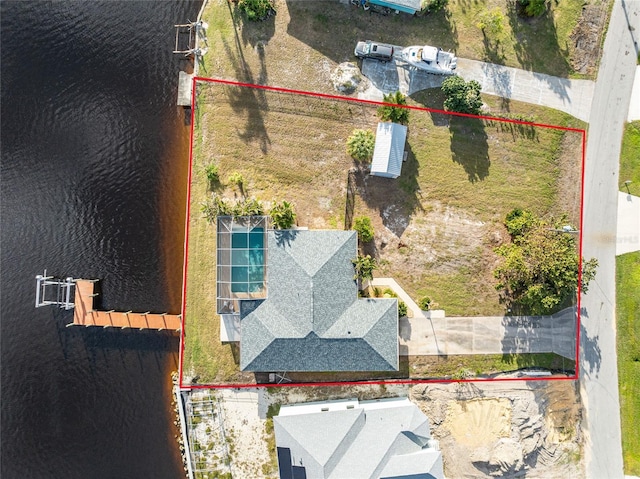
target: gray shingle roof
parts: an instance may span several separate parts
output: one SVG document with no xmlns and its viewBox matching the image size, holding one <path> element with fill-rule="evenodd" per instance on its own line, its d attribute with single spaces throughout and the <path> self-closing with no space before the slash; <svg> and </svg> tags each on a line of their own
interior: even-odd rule
<svg viewBox="0 0 640 479">
<path fill-rule="evenodd" d="M 358 299 L 352 260 L 357 254 L 357 237 L 354 231 L 322 231 L 292 230 L 269 232 L 267 256 L 267 299 L 253 304 L 251 308 L 241 308 L 241 369 L 251 371 L 382 371 L 398 369 L 397 299 Z"/>
<path fill-rule="evenodd" d="M 274 417 L 274 423 L 277 447 L 290 449 L 292 464 L 304 468 L 308 478 L 319 478 L 336 479 L 409 477 L 419 479 L 444 478 L 441 452 L 427 446 L 431 437 L 428 418 L 413 404 L 405 400 L 391 400 L 388 407 L 374 408 L 355 407 L 355 409 L 282 415 Z"/>
</svg>

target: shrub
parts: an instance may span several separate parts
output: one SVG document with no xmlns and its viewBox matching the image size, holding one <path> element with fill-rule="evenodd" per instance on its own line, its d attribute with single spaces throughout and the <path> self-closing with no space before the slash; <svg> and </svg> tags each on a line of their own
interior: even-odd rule
<svg viewBox="0 0 640 479">
<path fill-rule="evenodd" d="M 432 301 L 429 297 L 425 296 L 420 299 L 418 303 L 419 307 L 424 311 L 428 311 L 430 309 Z"/>
<path fill-rule="evenodd" d="M 363 256 L 358 254 L 358 257 L 352 261 L 355 271 L 354 279 L 361 280 L 373 279 L 373 272 L 377 267 L 377 261 L 369 255 Z"/>
<path fill-rule="evenodd" d="M 539 16 L 546 12 L 547 8 L 547 0 L 517 0 L 520 7 L 520 12 L 525 15 L 531 17 L 535 16 Z"/>
<path fill-rule="evenodd" d="M 274 13 L 275 15 L 275 9 L 273 3 L 269 0 L 238 0 L 238 7 L 246 16 L 249 21 L 260 21 L 264 20 Z"/>
<path fill-rule="evenodd" d="M 354 230 L 357 231 L 359 240 L 365 243 L 370 242 L 374 237 L 374 231 L 371 223 L 371 219 L 366 216 L 362 216 L 354 219 Z"/>
<path fill-rule="evenodd" d="M 385 289 L 383 292 L 383 297 L 388 298 L 397 298 L 397 294 L 390 288 L 385 288 Z"/>
<path fill-rule="evenodd" d="M 213 163 L 209 163 L 209 164 L 205 166 L 205 174 L 209 184 L 209 186 L 219 182 L 219 174 L 217 165 Z"/>
<path fill-rule="evenodd" d="M 201 211 L 209 223 L 212 223 L 216 220 L 217 216 L 228 216 L 233 215 L 234 207 L 229 201 L 217 195 L 214 195 L 201 205 Z"/>
<path fill-rule="evenodd" d="M 276 229 L 288 229 L 292 227 L 295 223 L 296 219 L 296 215 L 293 209 L 293 205 L 286 201 L 282 201 L 281 203 L 273 205 L 269 213 L 271 217 L 273 225 Z"/>
<path fill-rule="evenodd" d="M 450 77 L 443 81 L 441 89 L 445 96 L 444 106 L 446 110 L 464 113 L 475 114 L 479 114 L 482 106 L 482 100 L 480 96 L 481 85 L 475 79 L 468 82 L 456 75 Z"/>
<path fill-rule="evenodd" d="M 350 156 L 358 161 L 370 161 L 373 155 L 375 143 L 375 138 L 374 133 L 368 130 L 356 129 L 347 140 L 347 152 Z"/>
<path fill-rule="evenodd" d="M 380 117 L 381 121 L 397 123 L 405 125 L 408 123 L 409 109 L 390 105 L 382 105 L 377 110 L 378 116 Z M 397 105 L 407 105 L 406 98 L 401 92 L 397 91 L 398 92 L 383 95 L 383 100 L 385 103 L 389 103 Z"/>
<path fill-rule="evenodd" d="M 399 317 L 403 317 L 407 316 L 408 311 L 408 307 L 407 306 L 402 300 L 398 300 L 398 315 Z"/>
<path fill-rule="evenodd" d="M 536 222 L 535 216 L 531 212 L 517 208 L 516 208 L 507 214 L 505 221 L 505 225 L 512 238 L 516 238 L 521 236 L 535 226 Z"/>
<path fill-rule="evenodd" d="M 235 202 L 237 203 L 233 206 L 232 215 L 235 216 L 259 216 L 264 215 L 264 209 L 262 205 L 259 201 L 254 198 L 250 198 Z"/>
<path fill-rule="evenodd" d="M 238 172 L 234 172 L 228 177 L 228 181 L 233 184 L 237 186 L 241 189 L 243 188 L 245 180 L 242 174 Z"/>
</svg>

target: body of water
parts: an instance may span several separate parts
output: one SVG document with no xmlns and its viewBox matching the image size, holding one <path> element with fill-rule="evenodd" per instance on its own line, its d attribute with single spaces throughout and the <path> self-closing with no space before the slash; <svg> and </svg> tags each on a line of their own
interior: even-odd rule
<svg viewBox="0 0 640 479">
<path fill-rule="evenodd" d="M 170 372 L 178 368 L 178 337 L 156 332 L 127 332 L 66 326 L 73 313 L 51 308 L 34 309 L 35 277 L 46 268 L 49 274 L 100 280 L 102 309 L 180 313 L 180 301 L 189 133 L 183 110 L 175 105 L 178 71 L 187 68 L 186 60 L 173 54 L 175 24 L 195 19 L 202 2 L 170 1 L 35 2 L 3 0 L 0 4 L 1 36 L 1 346 L 1 475 L 2 479 L 57 478 L 184 478 L 170 407 L 171 393 Z"/>
</svg>

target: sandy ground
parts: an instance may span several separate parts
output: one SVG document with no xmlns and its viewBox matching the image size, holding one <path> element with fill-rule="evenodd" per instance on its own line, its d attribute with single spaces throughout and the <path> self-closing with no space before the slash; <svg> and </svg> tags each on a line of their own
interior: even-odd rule
<svg viewBox="0 0 640 479">
<path fill-rule="evenodd" d="M 563 478 L 584 476 L 580 428 L 581 411 L 574 381 L 518 381 L 505 383 L 470 383 L 419 385 L 412 387 L 411 398 L 430 419 L 432 426 L 432 435 L 439 440 L 444 460 L 446 476 L 450 478 L 522 477 L 533 478 Z"/>
<path fill-rule="evenodd" d="M 275 457 L 268 444 L 270 434 L 265 429 L 269 409 L 271 405 L 334 399 L 355 398 L 362 400 L 386 397 L 409 397 L 430 418 L 433 437 L 438 440 L 443 454 L 446 477 L 451 478 L 525 477 L 551 479 L 584 476 L 580 428 L 581 410 L 573 381 L 516 381 L 505 383 L 460 383 L 405 386 L 311 387 L 254 389 L 245 390 L 197 391 L 192 393 L 192 402 L 212 397 L 216 405 L 214 414 L 194 426 L 197 442 L 208 457 L 202 471 L 230 472 L 235 477 L 268 478 L 277 477 Z"/>
</svg>

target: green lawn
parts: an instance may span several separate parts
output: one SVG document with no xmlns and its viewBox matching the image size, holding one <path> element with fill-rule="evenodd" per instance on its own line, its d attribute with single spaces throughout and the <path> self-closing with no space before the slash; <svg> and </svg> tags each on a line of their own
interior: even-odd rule
<svg viewBox="0 0 640 479">
<path fill-rule="evenodd" d="M 617 342 L 618 370 L 621 410 L 622 437 L 625 473 L 631 475 L 640 475 L 640 408 L 640 343 L 640 251 L 619 256 L 616 261 L 617 271 Z"/>
<path fill-rule="evenodd" d="M 625 473 L 631 475 L 640 475 L 640 408 L 640 341 L 640 251 L 619 256 L 616 260 L 617 300 L 617 345 L 618 367 L 621 410 L 622 439 Z M 620 168 L 620 184 L 629 179 L 633 181 L 629 186 L 631 193 L 640 195 L 640 122 L 636 121 L 626 126 L 622 144 Z M 621 187 L 621 191 L 626 191 L 626 187 Z"/>
<path fill-rule="evenodd" d="M 575 39 L 571 36 L 580 18 L 586 2 L 582 0 L 566 0 L 551 3 L 549 12 L 534 19 L 522 19 L 515 13 L 515 2 L 508 0 L 493 0 L 489 2 L 461 0 L 450 0 L 446 10 L 420 17 L 404 14 L 384 16 L 371 14 L 360 9 L 334 1 L 300 2 L 275 1 L 277 15 L 262 22 L 245 22 L 233 3 L 225 0 L 210 0 L 203 16 L 209 24 L 207 41 L 210 53 L 205 56 L 200 76 L 232 78 L 286 87 L 298 87 L 300 78 L 313 91 L 324 91 L 328 74 L 338 63 L 355 60 L 352 49 L 358 40 L 369 39 L 400 45 L 430 44 L 454 51 L 461 58 L 486 61 L 562 77 L 575 75 L 572 62 L 576 53 Z M 498 7 L 502 13 L 502 33 L 483 33 L 478 24 L 482 11 Z"/>
</svg>

